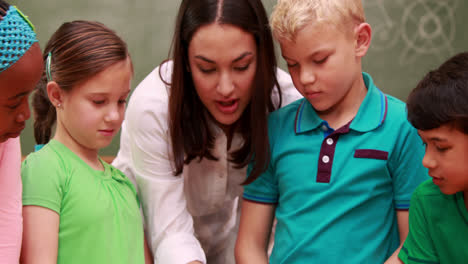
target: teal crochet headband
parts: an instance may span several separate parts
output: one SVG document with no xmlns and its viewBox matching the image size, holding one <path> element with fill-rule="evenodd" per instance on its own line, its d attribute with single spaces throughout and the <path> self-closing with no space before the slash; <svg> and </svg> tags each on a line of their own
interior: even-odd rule
<svg viewBox="0 0 468 264">
<path fill-rule="evenodd" d="M 14 6 L 10 6 L 10 7 L 6 14 L 0 22 L 0 72 L 2 72 L 10 67 L 21 58 L 32 45 L 34 43 L 38 41 L 32 24 L 22 12 Z"/>
</svg>

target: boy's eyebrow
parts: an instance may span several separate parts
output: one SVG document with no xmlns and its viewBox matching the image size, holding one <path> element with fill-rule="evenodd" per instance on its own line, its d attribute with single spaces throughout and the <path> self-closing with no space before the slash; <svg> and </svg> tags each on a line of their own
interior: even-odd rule
<svg viewBox="0 0 468 264">
<path fill-rule="evenodd" d="M 447 141 L 447 139 L 438 137 L 436 136 L 432 137 L 431 137 L 427 139 L 427 141 L 431 141 L 442 142 Z M 417 134 L 418 132 L 419 138 L 420 136 L 422 140 L 423 139 L 424 142 L 424 139 L 419 132 L 418 130 Z"/>
<path fill-rule="evenodd" d="M 241 60 L 247 56 L 249 55 L 253 55 L 253 53 L 249 51 L 243 53 L 242 54 L 233 60 L 233 62 L 236 62 Z M 209 63 L 215 64 L 215 61 L 209 59 L 201 55 L 196 55 L 195 58 L 200 59 Z"/>
<path fill-rule="evenodd" d="M 318 54 L 322 53 L 327 52 L 330 50 L 326 48 L 322 48 L 322 49 L 317 50 L 313 52 L 310 54 L 303 56 L 304 57 L 307 59 L 311 59 Z M 282 57 L 286 60 L 293 60 L 293 61 L 295 60 L 288 57 L 287 56 L 282 54 Z"/>
<path fill-rule="evenodd" d="M 447 139 L 440 138 L 436 137 L 432 137 L 428 139 L 431 141 L 433 141 L 442 142 L 447 141 Z"/>
</svg>

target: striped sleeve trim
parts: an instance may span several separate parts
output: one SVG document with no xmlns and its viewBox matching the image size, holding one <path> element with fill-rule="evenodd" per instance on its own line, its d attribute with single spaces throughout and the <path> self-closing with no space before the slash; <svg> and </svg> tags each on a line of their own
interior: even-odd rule
<svg viewBox="0 0 468 264">
<path fill-rule="evenodd" d="M 396 201 L 395 204 L 395 208 L 398 210 L 408 210 L 410 206 L 410 202 L 408 201 Z"/>
</svg>

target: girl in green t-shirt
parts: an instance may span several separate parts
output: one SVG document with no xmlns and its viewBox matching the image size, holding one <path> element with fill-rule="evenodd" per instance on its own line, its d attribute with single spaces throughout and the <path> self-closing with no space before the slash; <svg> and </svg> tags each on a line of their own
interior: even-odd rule
<svg viewBox="0 0 468 264">
<path fill-rule="evenodd" d="M 33 96 L 34 119 L 34 131 L 37 144 L 46 144 L 42 149 L 28 156 L 22 165 L 24 233 L 21 259 L 22 263 L 88 263 L 153 263 L 144 238 L 142 222 L 135 190 L 131 182 L 119 171 L 99 158 L 98 153 L 99 149 L 108 146 L 119 130 L 124 117 L 126 99 L 130 92 L 130 84 L 133 74 L 133 67 L 125 42 L 112 31 L 100 23 L 84 21 L 73 21 L 62 25 L 52 36 L 44 49 L 45 70 Z M 55 135 L 51 141 L 51 129 L 56 122 Z"/>
</svg>

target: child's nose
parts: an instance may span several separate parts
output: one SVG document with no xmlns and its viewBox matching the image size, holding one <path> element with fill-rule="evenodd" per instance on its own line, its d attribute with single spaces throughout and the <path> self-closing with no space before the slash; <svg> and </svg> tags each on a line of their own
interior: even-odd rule
<svg viewBox="0 0 468 264">
<path fill-rule="evenodd" d="M 119 107 L 112 107 L 108 112 L 105 117 L 105 121 L 108 122 L 116 121 L 120 119 L 120 116 L 121 114 L 118 108 Z"/>
<path fill-rule="evenodd" d="M 315 74 L 312 69 L 305 67 L 301 67 L 300 74 L 300 80 L 302 84 L 304 86 L 315 82 L 316 78 Z"/>
<path fill-rule="evenodd" d="M 426 152 L 423 158 L 422 162 L 423 166 L 429 169 L 436 167 L 437 163 L 436 162 L 431 156 L 428 152 Z"/>
</svg>

